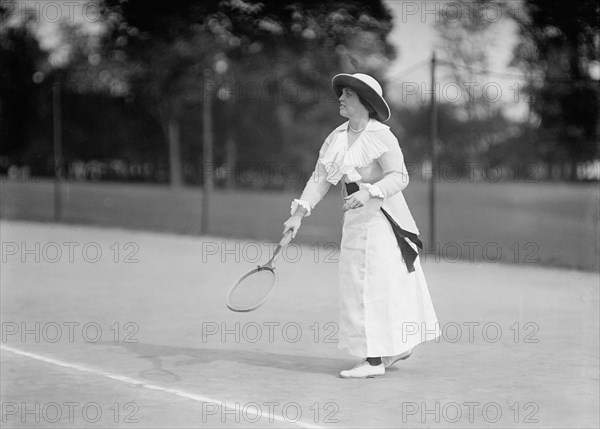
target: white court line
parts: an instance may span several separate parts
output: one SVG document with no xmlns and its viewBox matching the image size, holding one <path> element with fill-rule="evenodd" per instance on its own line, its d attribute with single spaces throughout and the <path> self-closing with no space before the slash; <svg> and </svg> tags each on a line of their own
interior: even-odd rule
<svg viewBox="0 0 600 429">
<path fill-rule="evenodd" d="M 185 391 L 145 383 L 145 382 L 131 377 L 114 374 L 98 369 L 88 367 L 83 365 L 71 363 L 20 350 L 6 345 L 0 345 L 1 350 L 6 351 L 40 361 L 71 369 L 104 377 L 151 390 L 160 391 L 188 399 L 199 402 L 220 404 L 228 409 L 236 409 L 235 404 L 210 398 Z M 304 428 L 319 429 L 323 427 L 300 421 L 296 422 L 274 415 L 265 415 L 262 411 L 258 412 L 247 408 L 245 413 L 255 416 L 266 419 L 270 418 L 278 422 L 295 425 Z"/>
</svg>

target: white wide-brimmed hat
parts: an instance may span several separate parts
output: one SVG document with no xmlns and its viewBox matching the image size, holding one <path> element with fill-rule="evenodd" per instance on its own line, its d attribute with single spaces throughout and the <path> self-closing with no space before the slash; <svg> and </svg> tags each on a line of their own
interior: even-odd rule
<svg viewBox="0 0 600 429">
<path fill-rule="evenodd" d="M 347 87 L 355 91 L 367 102 L 372 106 L 376 113 L 379 121 L 384 122 L 390 118 L 390 109 L 387 103 L 383 97 L 383 93 L 381 85 L 372 76 L 361 73 L 350 74 L 342 73 L 334 76 L 332 80 L 332 87 L 339 98 L 341 96 L 343 88 Z"/>
</svg>

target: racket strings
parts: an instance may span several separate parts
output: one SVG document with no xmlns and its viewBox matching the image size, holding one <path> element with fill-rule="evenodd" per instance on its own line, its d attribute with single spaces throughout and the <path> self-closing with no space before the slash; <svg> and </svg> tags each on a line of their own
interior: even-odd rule
<svg viewBox="0 0 600 429">
<path fill-rule="evenodd" d="M 273 288 L 275 281 L 275 273 L 267 268 L 260 268 L 255 271 L 250 273 L 241 279 L 234 287 L 231 291 L 228 298 L 228 305 L 232 308 L 240 310 L 246 310 L 255 308 L 265 300 Z"/>
</svg>

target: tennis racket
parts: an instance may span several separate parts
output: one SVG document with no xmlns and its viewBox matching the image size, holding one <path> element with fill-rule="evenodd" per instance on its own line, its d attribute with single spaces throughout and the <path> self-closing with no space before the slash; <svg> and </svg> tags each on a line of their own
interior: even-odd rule
<svg viewBox="0 0 600 429">
<path fill-rule="evenodd" d="M 226 300 L 226 305 L 230 310 L 238 312 L 247 312 L 255 310 L 265 302 L 273 290 L 276 283 L 277 277 L 275 272 L 274 263 L 280 254 L 283 247 L 291 242 L 292 230 L 288 230 L 284 235 L 275 250 L 271 259 L 264 265 L 260 266 L 242 276 L 233 286 L 228 293 Z"/>
</svg>

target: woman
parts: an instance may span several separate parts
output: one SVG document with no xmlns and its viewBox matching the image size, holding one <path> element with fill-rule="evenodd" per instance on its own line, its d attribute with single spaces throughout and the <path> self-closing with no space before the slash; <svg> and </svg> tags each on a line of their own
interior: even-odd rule
<svg viewBox="0 0 600 429">
<path fill-rule="evenodd" d="M 363 359 L 355 368 L 339 373 L 342 378 L 364 378 L 384 375 L 386 368 L 409 356 L 413 347 L 422 342 L 439 336 L 438 323 L 418 256 L 418 230 L 401 192 L 408 185 L 408 176 L 398 141 L 384 122 L 390 118 L 390 110 L 382 95 L 382 89 L 377 81 L 368 74 L 337 74 L 332 81 L 333 88 L 340 100 L 339 113 L 350 120 L 335 129 L 326 139 L 320 150 L 316 167 L 300 198 L 292 201 L 291 216 L 284 224 L 284 233 L 291 230 L 294 238 L 300 227 L 303 216 L 308 216 L 332 185 L 342 181 L 342 195 L 345 200 L 339 266 L 339 276 L 341 300 L 338 348 Z"/>
</svg>

